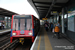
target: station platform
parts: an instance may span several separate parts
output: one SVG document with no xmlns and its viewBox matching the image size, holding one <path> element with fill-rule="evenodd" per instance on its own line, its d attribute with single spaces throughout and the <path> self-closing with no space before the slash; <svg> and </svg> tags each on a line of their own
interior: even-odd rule
<svg viewBox="0 0 75 50">
<path fill-rule="evenodd" d="M 36 37 L 34 42 L 30 50 L 75 50 L 75 45 L 70 42 L 62 36 L 61 35 L 59 40 L 57 37 L 52 38 L 54 37 L 52 37 L 53 33 L 49 31 L 47 33 L 44 27 L 42 26 L 41 26 L 38 36 Z"/>
<path fill-rule="evenodd" d="M 11 29 L 2 29 L 4 30 L 0 30 L 0 35 L 2 35 L 11 31 Z"/>
</svg>

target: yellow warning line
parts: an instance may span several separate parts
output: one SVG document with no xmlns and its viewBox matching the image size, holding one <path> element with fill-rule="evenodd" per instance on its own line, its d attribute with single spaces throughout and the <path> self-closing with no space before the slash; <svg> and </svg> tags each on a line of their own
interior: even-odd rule
<svg viewBox="0 0 75 50">
<path fill-rule="evenodd" d="M 49 39 L 46 31 L 44 33 L 45 45 L 45 50 L 53 50 Z"/>
<path fill-rule="evenodd" d="M 38 46 L 37 50 L 41 49 L 40 48 L 41 37 L 40 35 Z"/>
</svg>

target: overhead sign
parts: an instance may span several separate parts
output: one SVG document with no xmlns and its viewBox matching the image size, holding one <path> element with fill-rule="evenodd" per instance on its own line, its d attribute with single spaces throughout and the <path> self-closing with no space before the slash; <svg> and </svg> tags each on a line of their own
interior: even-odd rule
<svg viewBox="0 0 75 50">
<path fill-rule="evenodd" d="M 63 14 L 61 13 L 60 11 L 59 15 Z"/>
<path fill-rule="evenodd" d="M 71 13 L 73 11 L 68 11 L 68 13 Z"/>
<path fill-rule="evenodd" d="M 57 15 L 59 13 L 56 11 L 51 11 L 51 15 Z"/>
<path fill-rule="evenodd" d="M 42 18 L 42 20 L 47 20 L 49 18 Z"/>
<path fill-rule="evenodd" d="M 53 11 L 53 13 L 57 13 L 57 11 Z"/>
</svg>

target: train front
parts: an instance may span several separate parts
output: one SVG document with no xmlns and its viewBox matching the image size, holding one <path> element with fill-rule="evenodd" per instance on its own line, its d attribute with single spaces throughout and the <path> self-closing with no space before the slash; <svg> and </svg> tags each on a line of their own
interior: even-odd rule
<svg viewBox="0 0 75 50">
<path fill-rule="evenodd" d="M 33 24 L 32 20 L 32 16 L 30 15 L 13 15 L 12 18 L 11 31 L 11 35 L 10 40 L 11 44 L 14 39 L 18 39 L 20 40 L 18 41 L 23 43 L 25 39 L 32 39 L 32 43 L 34 39 L 33 35 L 32 24 L 33 26 L 32 22 Z"/>
</svg>

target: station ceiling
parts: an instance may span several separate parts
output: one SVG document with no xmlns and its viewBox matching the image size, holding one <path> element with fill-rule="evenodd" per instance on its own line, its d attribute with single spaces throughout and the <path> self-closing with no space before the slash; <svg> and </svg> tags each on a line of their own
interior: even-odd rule
<svg viewBox="0 0 75 50">
<path fill-rule="evenodd" d="M 61 12 L 63 7 L 67 6 L 70 1 L 71 0 L 28 0 L 28 1 L 30 4 L 32 6 L 39 16 L 40 19 L 45 18 L 45 17 L 48 18 L 55 15 L 56 14 L 51 14 L 51 12 L 56 12 L 60 13 Z"/>
<path fill-rule="evenodd" d="M 3 8 L 0 8 L 0 15 L 12 17 L 12 15 L 16 14 L 18 14 L 11 11 L 7 10 Z"/>
</svg>

